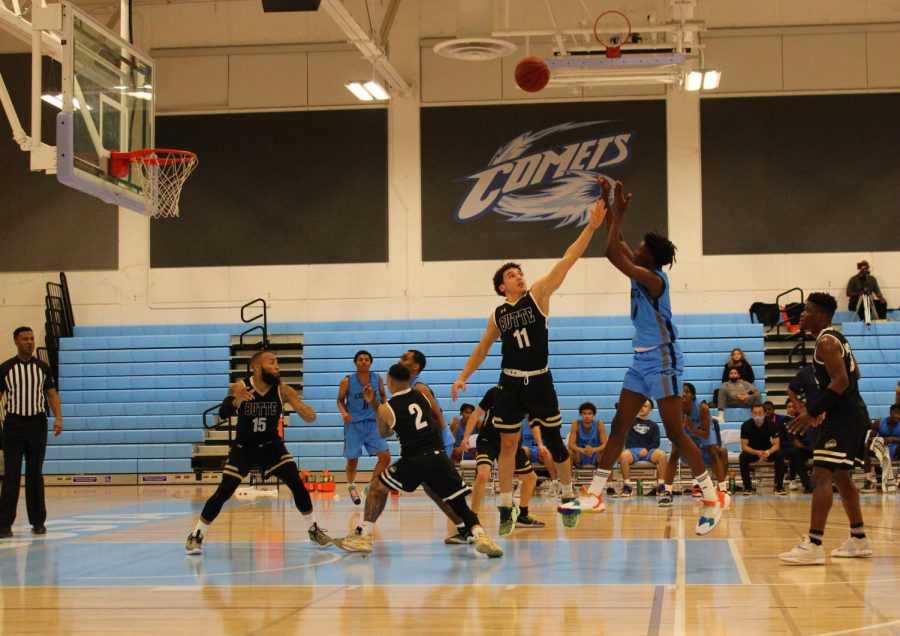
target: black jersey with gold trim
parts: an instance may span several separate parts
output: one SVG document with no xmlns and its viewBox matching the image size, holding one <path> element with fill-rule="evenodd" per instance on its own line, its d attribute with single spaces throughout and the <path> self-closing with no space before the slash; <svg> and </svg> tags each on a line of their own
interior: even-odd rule
<svg viewBox="0 0 900 636">
<path fill-rule="evenodd" d="M 281 440 L 278 430 L 279 422 L 283 414 L 283 404 L 279 386 L 271 386 L 265 394 L 261 394 L 250 384 L 255 399 L 243 401 L 237 410 L 237 420 L 235 442 L 243 444 L 262 444 Z"/>
<path fill-rule="evenodd" d="M 500 332 L 502 345 L 502 368 L 526 371 L 535 371 L 547 367 L 549 354 L 548 319 L 541 311 L 529 291 L 514 304 L 507 302 L 496 308 L 493 314 L 493 320 Z"/>
<path fill-rule="evenodd" d="M 443 442 L 432 412 L 431 405 L 427 397 L 420 392 L 409 388 L 396 393 L 388 400 L 387 404 L 393 412 L 395 417 L 394 430 L 398 437 L 402 457 L 428 454 L 437 450 L 443 452 L 444 447 Z"/>
<path fill-rule="evenodd" d="M 842 333 L 832 328 L 828 328 L 821 331 L 816 340 L 816 347 L 823 338 L 831 337 L 838 341 L 842 349 L 842 356 L 849 383 L 847 388 L 840 396 L 838 401 L 830 407 L 830 411 L 843 407 L 851 406 L 855 407 L 866 406 L 859 392 L 856 364 L 850 344 Z M 813 358 L 813 365 L 816 381 L 821 392 L 825 390 L 831 382 L 831 378 L 823 361 L 819 359 L 816 351 Z"/>
</svg>

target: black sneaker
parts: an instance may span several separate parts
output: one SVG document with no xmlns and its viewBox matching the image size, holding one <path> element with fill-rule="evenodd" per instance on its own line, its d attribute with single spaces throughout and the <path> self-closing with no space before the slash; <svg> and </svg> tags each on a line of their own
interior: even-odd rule
<svg viewBox="0 0 900 636">
<path fill-rule="evenodd" d="M 47 529 L 43 524 L 41 525 L 32 527 L 32 533 L 36 535 L 43 535 L 47 533 Z"/>
<path fill-rule="evenodd" d="M 672 497 L 670 493 L 664 490 L 658 497 L 658 507 L 668 507 L 672 506 Z"/>
<path fill-rule="evenodd" d="M 500 513 L 499 536 L 508 536 L 512 534 L 519 515 L 519 508 L 514 504 L 510 507 L 498 507 Z"/>
<path fill-rule="evenodd" d="M 515 526 L 518 528 L 542 528 L 546 526 L 545 523 L 533 517 L 529 516 L 519 516 L 516 522 Z"/>
<path fill-rule="evenodd" d="M 5 527 L 0 527 L 0 538 L 8 538 L 13 537 L 13 533 L 10 526 L 3 526 Z"/>
<path fill-rule="evenodd" d="M 613 486 L 608 486 L 606 490 L 606 493 L 607 497 L 612 498 L 617 498 L 618 494 Z"/>
<path fill-rule="evenodd" d="M 443 543 L 450 545 L 463 545 L 474 542 L 474 538 L 470 531 L 464 528 L 456 533 L 445 538 Z"/>
<path fill-rule="evenodd" d="M 788 494 L 786 490 L 782 487 L 780 488 L 775 488 L 774 493 L 777 496 L 787 496 Z"/>
</svg>

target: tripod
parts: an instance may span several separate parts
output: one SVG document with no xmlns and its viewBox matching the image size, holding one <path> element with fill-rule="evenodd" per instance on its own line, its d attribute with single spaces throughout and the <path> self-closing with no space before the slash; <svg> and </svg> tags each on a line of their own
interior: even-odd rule
<svg viewBox="0 0 900 636">
<path fill-rule="evenodd" d="M 878 316 L 875 306 L 874 294 L 870 289 L 861 293 L 855 312 L 855 316 L 861 320 L 863 320 L 867 326 L 871 325 L 873 318 Z"/>
</svg>

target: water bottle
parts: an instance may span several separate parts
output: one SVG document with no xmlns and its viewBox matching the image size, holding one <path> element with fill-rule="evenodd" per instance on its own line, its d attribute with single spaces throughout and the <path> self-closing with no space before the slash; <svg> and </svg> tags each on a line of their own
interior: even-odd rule
<svg viewBox="0 0 900 636">
<path fill-rule="evenodd" d="M 643 480 L 637 480 L 637 496 L 639 497 L 643 497 Z"/>
<path fill-rule="evenodd" d="M 729 473 L 728 484 L 729 493 L 734 496 L 735 490 L 735 473 L 732 469 Z"/>
</svg>

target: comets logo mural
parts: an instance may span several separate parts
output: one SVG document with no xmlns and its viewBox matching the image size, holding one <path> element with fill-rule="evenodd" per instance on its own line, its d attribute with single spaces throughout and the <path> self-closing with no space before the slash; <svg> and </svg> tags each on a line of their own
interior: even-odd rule
<svg viewBox="0 0 900 636">
<path fill-rule="evenodd" d="M 547 144 L 559 133 L 611 123 L 606 121 L 566 123 L 537 131 L 529 131 L 519 135 L 497 151 L 486 168 L 465 178 L 470 184 L 470 188 L 456 211 L 456 220 L 460 223 L 471 222 L 493 211 L 514 222 L 552 221 L 559 227 L 572 224 L 580 226 L 585 224 L 600 190 L 595 178 L 602 175 L 615 180 L 604 171 L 627 162 L 630 156 L 633 132 L 604 133 L 560 146 Z M 540 141 L 544 148 L 535 148 Z"/>
<path fill-rule="evenodd" d="M 642 220 L 625 227 L 626 238 L 636 245 L 642 236 L 628 234 L 640 227 L 666 232 L 668 202 L 665 100 L 650 100 L 425 107 L 420 110 L 422 261 L 451 261 L 541 258 L 559 258 L 584 226 L 601 192 L 597 176 L 622 181 L 635 198 L 629 213 Z M 602 257 L 606 243 L 597 239 L 587 248 L 587 256 Z"/>
</svg>

